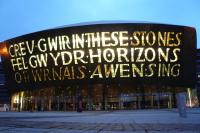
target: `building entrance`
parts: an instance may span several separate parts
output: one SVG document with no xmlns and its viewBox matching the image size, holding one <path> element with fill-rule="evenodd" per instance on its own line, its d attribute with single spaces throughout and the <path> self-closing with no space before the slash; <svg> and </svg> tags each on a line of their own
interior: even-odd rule
<svg viewBox="0 0 200 133">
<path fill-rule="evenodd" d="M 84 110 L 96 111 L 103 110 L 125 110 L 148 109 L 171 108 L 176 107 L 176 98 L 175 96 L 177 92 L 183 91 L 189 99 L 189 105 L 198 105 L 197 95 L 192 93 L 193 91 L 192 89 L 186 90 L 188 89 L 180 88 L 165 87 L 145 86 L 124 85 L 118 84 L 107 85 L 105 84 L 96 84 L 94 85 L 85 85 L 81 86 L 75 85 L 76 86 L 58 87 L 44 88 L 35 90 L 31 90 L 21 91 L 16 93 L 12 93 L 11 105 L 11 109 L 15 111 L 73 111 L 77 110 L 78 100 L 78 96 L 81 96 L 81 102 L 83 111 Z"/>
</svg>

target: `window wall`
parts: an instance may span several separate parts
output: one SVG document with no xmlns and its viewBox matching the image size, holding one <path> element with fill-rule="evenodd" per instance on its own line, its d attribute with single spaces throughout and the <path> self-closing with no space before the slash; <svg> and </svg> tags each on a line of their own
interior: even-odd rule
<svg viewBox="0 0 200 133">
<path fill-rule="evenodd" d="M 11 110 L 16 111 L 74 111 L 77 109 L 78 97 L 80 94 L 83 110 L 124 110 L 147 109 L 172 108 L 176 107 L 176 93 L 180 92 L 184 92 L 187 98 L 186 103 L 187 107 L 197 107 L 199 103 L 198 102 L 197 94 L 195 89 L 187 88 L 183 88 L 164 86 L 157 86 L 149 85 L 137 86 L 133 85 L 111 84 L 96 84 L 94 85 L 84 85 L 80 86 L 78 85 L 62 87 L 53 87 L 31 90 L 29 90 L 12 93 L 11 102 Z"/>
</svg>

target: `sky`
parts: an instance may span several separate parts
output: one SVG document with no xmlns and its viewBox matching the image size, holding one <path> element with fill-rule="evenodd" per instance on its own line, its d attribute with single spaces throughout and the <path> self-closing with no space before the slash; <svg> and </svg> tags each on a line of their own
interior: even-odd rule
<svg viewBox="0 0 200 133">
<path fill-rule="evenodd" d="M 9 39 L 22 35 L 34 32 L 43 30 L 72 24 L 88 22 L 99 21 L 140 21 L 161 23 L 168 24 L 183 25 L 188 26 L 195 27 L 197 32 L 197 47 L 200 48 L 200 42 L 199 44 L 200 36 L 200 0 L 0 0 L 0 42 Z"/>
</svg>

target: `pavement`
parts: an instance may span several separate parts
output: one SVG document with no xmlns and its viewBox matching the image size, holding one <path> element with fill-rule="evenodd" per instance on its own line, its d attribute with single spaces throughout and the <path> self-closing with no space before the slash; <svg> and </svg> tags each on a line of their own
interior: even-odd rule
<svg viewBox="0 0 200 133">
<path fill-rule="evenodd" d="M 200 108 L 194 108 L 192 109 L 187 109 L 187 117 L 185 118 L 179 116 L 177 109 L 157 109 L 143 110 L 105 111 L 83 111 L 82 113 L 72 112 L 0 112 L 0 133 L 169 133 L 200 133 Z"/>
</svg>

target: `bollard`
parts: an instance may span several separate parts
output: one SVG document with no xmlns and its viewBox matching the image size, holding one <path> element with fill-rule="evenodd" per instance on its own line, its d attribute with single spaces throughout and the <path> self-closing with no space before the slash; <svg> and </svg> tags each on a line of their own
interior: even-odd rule
<svg viewBox="0 0 200 133">
<path fill-rule="evenodd" d="M 181 117 L 187 118 L 185 117 L 187 117 L 186 108 L 186 98 L 185 93 L 179 93 L 176 95 L 178 110 L 180 118 Z"/>
<path fill-rule="evenodd" d="M 80 94 L 78 97 L 77 108 L 77 112 L 82 112 L 82 96 Z"/>
</svg>

